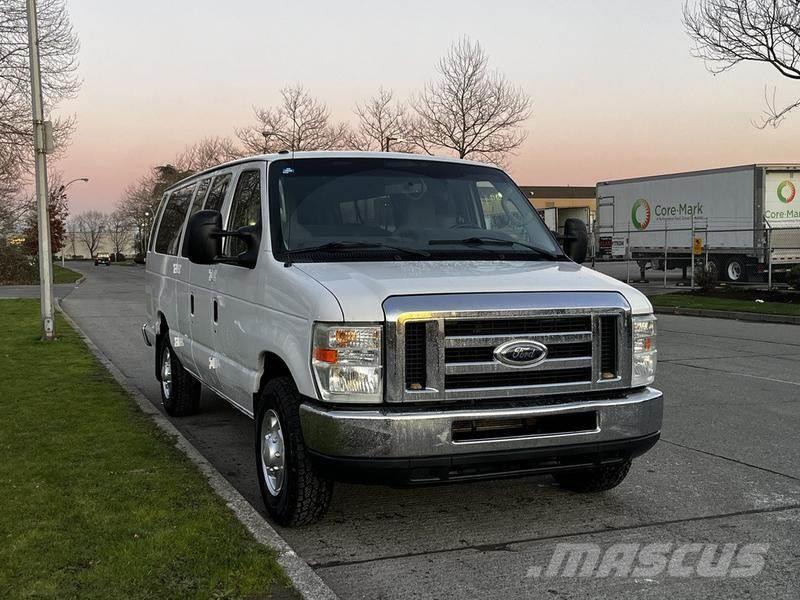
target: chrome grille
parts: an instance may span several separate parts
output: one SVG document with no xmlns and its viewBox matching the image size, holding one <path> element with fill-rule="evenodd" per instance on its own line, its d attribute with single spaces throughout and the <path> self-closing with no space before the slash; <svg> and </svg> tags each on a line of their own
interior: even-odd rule
<svg viewBox="0 0 800 600">
<path fill-rule="evenodd" d="M 591 325 L 591 317 L 587 316 L 580 317 L 552 317 L 530 318 L 496 319 L 482 319 L 446 320 L 445 325 L 445 337 L 452 337 L 457 336 L 464 337 L 512 335 L 516 337 L 545 333 L 562 332 L 589 332 Z"/>
<path fill-rule="evenodd" d="M 387 402 L 418 402 L 548 395 L 585 392 L 625 387 L 630 380 L 630 316 L 628 306 L 620 294 L 613 293 L 516 293 L 500 294 L 451 295 L 389 298 L 384 305 L 387 318 Z M 494 359 L 494 348 L 508 341 L 537 341 L 547 346 L 548 354 L 542 362 L 528 366 L 510 366 Z"/>
<path fill-rule="evenodd" d="M 618 374 L 617 355 L 618 336 L 617 333 L 617 317 L 613 316 L 600 316 L 600 359 L 601 377 L 606 378 L 614 377 Z"/>
<path fill-rule="evenodd" d="M 424 389 L 426 385 L 426 324 L 423 320 L 418 322 L 411 322 L 406 325 L 405 334 L 405 385 L 407 389 L 414 390 Z"/>
</svg>

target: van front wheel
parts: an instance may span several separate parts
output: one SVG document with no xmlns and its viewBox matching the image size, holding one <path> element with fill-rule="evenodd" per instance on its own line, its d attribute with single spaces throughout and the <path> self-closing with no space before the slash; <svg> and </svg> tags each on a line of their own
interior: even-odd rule
<svg viewBox="0 0 800 600">
<path fill-rule="evenodd" d="M 330 503 L 333 487 L 332 482 L 321 476 L 312 463 L 305 448 L 299 416 L 300 395 L 290 377 L 282 377 L 271 381 L 264 386 L 256 413 L 255 426 L 255 450 L 258 480 L 264 503 L 271 517 L 280 525 L 289 526 L 303 525 L 318 521 L 323 517 Z"/>
</svg>

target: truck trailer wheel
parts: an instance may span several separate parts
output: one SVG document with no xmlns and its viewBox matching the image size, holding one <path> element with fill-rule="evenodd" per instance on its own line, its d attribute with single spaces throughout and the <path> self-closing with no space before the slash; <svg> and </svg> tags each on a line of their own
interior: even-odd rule
<svg viewBox="0 0 800 600">
<path fill-rule="evenodd" d="M 562 488 L 579 493 L 592 493 L 604 491 L 614 488 L 624 480 L 628 473 L 632 462 L 628 460 L 620 464 L 607 465 L 585 470 L 568 471 L 554 474 L 556 480 Z"/>
<path fill-rule="evenodd" d="M 714 257 L 709 257 L 706 268 L 709 275 L 712 281 L 717 282 L 720 278 L 721 272 L 720 263 L 718 259 Z"/>
<path fill-rule="evenodd" d="M 731 256 L 726 262 L 724 274 L 727 280 L 733 282 L 746 282 L 748 278 L 747 273 L 747 266 L 743 257 L 739 256 Z"/>
<path fill-rule="evenodd" d="M 197 413 L 201 391 L 201 384 L 191 375 L 184 368 L 173 350 L 169 341 L 169 333 L 166 331 L 159 346 L 160 350 L 159 363 L 159 375 L 162 401 L 165 411 L 168 415 L 176 417 L 186 416 Z"/>
<path fill-rule="evenodd" d="M 318 473 L 310 459 L 304 445 L 299 414 L 300 396 L 292 379 L 288 377 L 274 379 L 265 385 L 255 414 L 255 450 L 258 479 L 261 492 L 267 511 L 276 522 L 285 526 L 303 525 L 319 521 L 327 511 L 332 496 L 333 484 Z"/>
</svg>

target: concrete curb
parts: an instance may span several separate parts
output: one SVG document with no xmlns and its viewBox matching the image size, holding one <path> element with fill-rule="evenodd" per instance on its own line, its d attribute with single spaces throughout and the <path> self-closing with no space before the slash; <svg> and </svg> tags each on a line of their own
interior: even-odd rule
<svg viewBox="0 0 800 600">
<path fill-rule="evenodd" d="M 654 311 L 658 314 L 669 314 L 687 316 L 706 317 L 737 320 L 753 322 L 772 323 L 800 325 L 800 317 L 788 315 L 776 315 L 744 312 L 674 307 L 667 307 L 655 306 Z"/>
<path fill-rule="evenodd" d="M 206 478 L 214 492 L 224 500 L 228 507 L 259 543 L 269 547 L 277 552 L 277 560 L 303 599 L 310 600 L 338 600 L 338 596 L 291 547 L 280 535 L 221 474 L 141 392 L 128 382 L 126 377 L 94 343 L 62 308 L 59 301 L 57 305 L 59 311 L 81 337 L 95 357 L 111 374 L 120 386 L 133 397 L 140 410 L 149 416 L 160 429 L 175 439 L 175 446 L 189 458 Z"/>
</svg>

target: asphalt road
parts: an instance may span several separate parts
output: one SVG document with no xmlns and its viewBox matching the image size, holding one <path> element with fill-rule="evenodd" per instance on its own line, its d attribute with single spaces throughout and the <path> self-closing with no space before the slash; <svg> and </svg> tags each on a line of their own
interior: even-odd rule
<svg viewBox="0 0 800 600">
<path fill-rule="evenodd" d="M 559 489 L 548 476 L 413 489 L 338 484 L 328 517 L 316 526 L 278 530 L 342 598 L 529 598 L 642 597 L 799 598 L 800 589 L 800 327 L 660 315 L 658 336 L 660 365 L 656 384 L 666 395 L 662 442 L 636 462 L 623 485 L 602 495 L 577 495 Z M 656 576 L 649 578 L 599 578 L 531 577 L 530 567 L 547 565 L 557 543 L 600 543 L 602 550 L 615 543 L 769 543 L 764 570 L 757 576 L 740 578 Z M 153 350 L 144 346 L 139 329 L 144 317 L 143 267 L 96 268 L 79 262 L 70 266 L 87 274 L 85 282 L 63 300 L 63 306 L 111 360 L 156 405 L 160 400 L 153 370 Z M 263 511 L 256 483 L 251 421 L 212 395 L 205 394 L 200 415 L 172 421 L 257 509 Z"/>
</svg>

